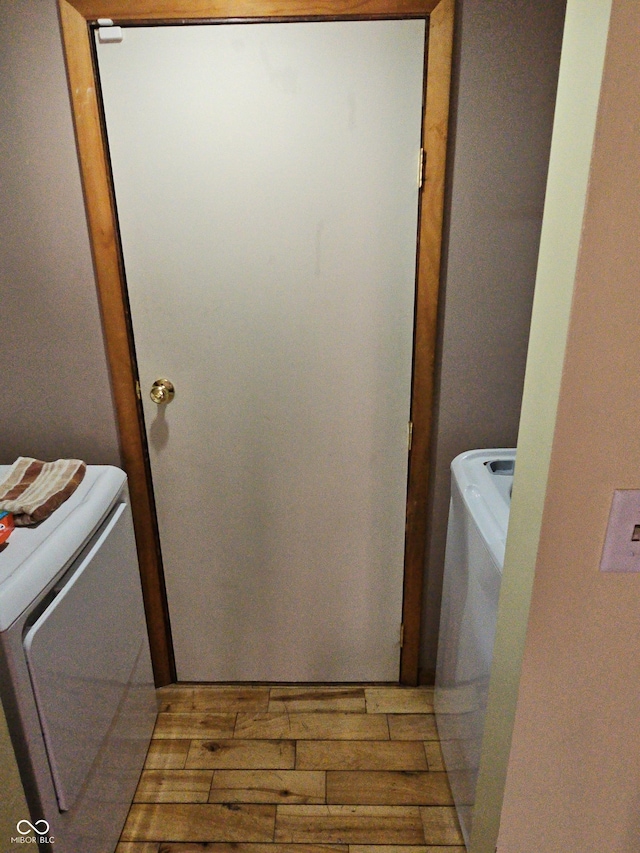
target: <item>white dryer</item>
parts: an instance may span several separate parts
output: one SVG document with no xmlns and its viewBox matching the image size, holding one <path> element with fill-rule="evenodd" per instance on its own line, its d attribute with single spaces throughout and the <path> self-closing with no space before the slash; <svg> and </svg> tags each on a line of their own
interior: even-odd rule
<svg viewBox="0 0 640 853">
<path fill-rule="evenodd" d="M 49 827 L 38 848 L 63 853 L 113 853 L 142 769 L 157 711 L 126 478 L 121 470 L 108 466 L 88 466 L 84 479 L 71 498 L 36 528 L 17 528 L 0 552 L 0 691 L 31 814 L 16 816 L 16 821 L 27 819 L 40 830 Z M 0 479 L 9 468 L 0 466 Z"/>
</svg>

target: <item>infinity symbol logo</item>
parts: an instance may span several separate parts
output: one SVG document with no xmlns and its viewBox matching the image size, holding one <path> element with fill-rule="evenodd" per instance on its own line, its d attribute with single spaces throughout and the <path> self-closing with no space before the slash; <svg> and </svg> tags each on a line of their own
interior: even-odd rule
<svg viewBox="0 0 640 853">
<path fill-rule="evenodd" d="M 49 823 L 43 819 L 35 822 L 35 825 L 30 823 L 28 820 L 23 820 L 19 821 L 16 827 L 17 830 L 20 834 L 25 835 L 32 831 L 39 835 L 46 835 L 49 831 Z M 24 826 L 28 827 L 26 829 L 20 828 Z M 42 829 L 38 828 L 42 826 Z"/>
</svg>

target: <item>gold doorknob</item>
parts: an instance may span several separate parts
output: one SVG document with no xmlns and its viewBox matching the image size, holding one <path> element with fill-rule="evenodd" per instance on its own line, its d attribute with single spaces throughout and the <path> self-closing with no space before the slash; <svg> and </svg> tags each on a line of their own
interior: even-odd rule
<svg viewBox="0 0 640 853">
<path fill-rule="evenodd" d="M 168 404 L 175 397 L 175 390 L 174 386 L 169 380 L 162 378 L 155 380 L 151 388 L 150 393 L 151 400 L 158 405 Z"/>
</svg>

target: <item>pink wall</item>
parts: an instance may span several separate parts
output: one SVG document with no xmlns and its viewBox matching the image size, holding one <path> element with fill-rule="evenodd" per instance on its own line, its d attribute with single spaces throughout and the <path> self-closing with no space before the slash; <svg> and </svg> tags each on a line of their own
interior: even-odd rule
<svg viewBox="0 0 640 853">
<path fill-rule="evenodd" d="M 599 566 L 613 489 L 640 488 L 640 286 L 640 4 L 635 0 L 614 0 L 589 189 L 551 463 L 498 846 L 499 853 L 631 853 L 640 847 L 640 575 L 601 574 Z"/>
</svg>

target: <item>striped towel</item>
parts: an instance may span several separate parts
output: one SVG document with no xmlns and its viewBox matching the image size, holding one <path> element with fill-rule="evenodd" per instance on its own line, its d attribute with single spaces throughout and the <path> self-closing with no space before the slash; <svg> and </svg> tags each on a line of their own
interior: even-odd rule
<svg viewBox="0 0 640 853">
<path fill-rule="evenodd" d="M 31 458 L 21 457 L 12 465 L 8 474 L 0 483 L 0 509 L 13 513 L 15 526 L 25 526 L 42 521 L 57 509 L 75 490 L 82 481 L 86 471 L 85 462 L 73 459 L 62 459 L 47 463 Z"/>
</svg>

